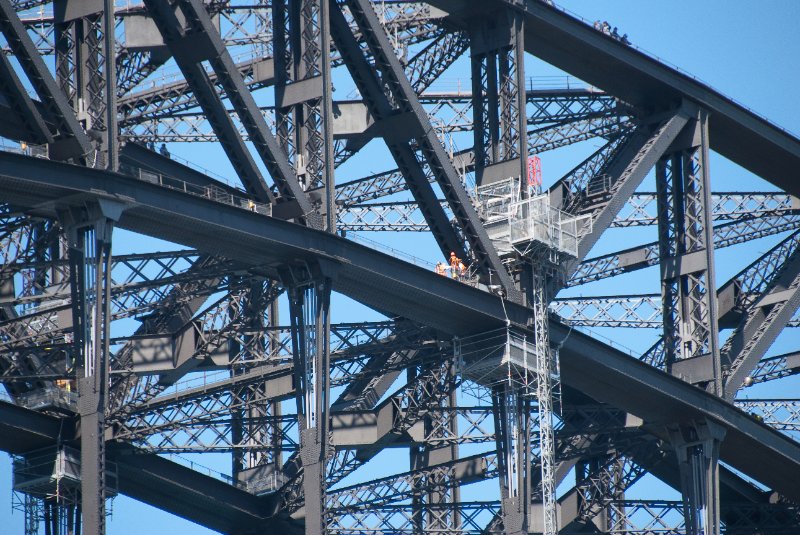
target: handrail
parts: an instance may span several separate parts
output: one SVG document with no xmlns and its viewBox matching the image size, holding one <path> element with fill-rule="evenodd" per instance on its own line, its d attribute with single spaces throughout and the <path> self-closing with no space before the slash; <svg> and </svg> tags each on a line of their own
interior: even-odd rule
<svg viewBox="0 0 800 535">
<path fill-rule="evenodd" d="M 218 186 L 213 185 L 203 186 L 189 183 L 171 176 L 140 168 L 127 164 L 121 164 L 120 172 L 137 179 L 164 187 L 184 192 L 192 195 L 209 199 L 213 201 L 248 210 L 265 215 L 271 216 L 272 212 L 271 205 L 257 202 L 246 196 L 244 191 L 241 195 L 236 195 Z"/>
</svg>

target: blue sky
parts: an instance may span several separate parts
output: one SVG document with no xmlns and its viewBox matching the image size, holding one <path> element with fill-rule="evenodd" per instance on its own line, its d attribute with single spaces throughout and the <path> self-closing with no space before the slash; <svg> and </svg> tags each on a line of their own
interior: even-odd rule
<svg viewBox="0 0 800 535">
<path fill-rule="evenodd" d="M 686 0 L 655 1 L 627 0 L 606 1 L 570 0 L 558 4 L 590 20 L 607 20 L 622 33 L 627 33 L 634 44 L 677 65 L 779 125 L 793 132 L 800 132 L 800 108 L 794 95 L 800 87 L 800 36 L 797 31 L 797 22 L 800 18 L 800 2 L 788 1 L 757 2 L 738 0 L 709 0 L 702 2 Z M 143 532 L 183 534 L 211 533 L 187 522 L 125 498 L 117 498 L 108 531 L 112 535 L 139 534 Z M 714 157 L 711 164 L 712 183 L 718 191 L 766 187 L 747 173 L 719 157 Z M 11 512 L 9 461 L 3 455 L 0 459 L 0 521 L 4 533 L 22 533 L 22 514 Z M 728 256 L 720 256 L 718 283 L 737 270 Z M 187 148 L 175 145 L 173 152 L 195 158 L 209 146 Z M 532 60 L 527 75 L 551 74 L 553 70 Z M 346 310 L 340 309 L 339 320 L 354 319 L 360 315 L 360 310 L 345 305 Z M 799 339 L 797 332 L 782 336 L 780 346 L 796 346 Z M 417 249 L 415 242 L 420 238 L 407 236 L 397 240 L 401 247 Z M 364 164 L 357 164 L 347 172 L 347 178 L 354 178 L 359 171 L 368 172 Z M 200 164 L 224 172 L 225 165 L 213 160 L 207 162 L 198 160 Z M 609 248 L 617 245 L 621 235 L 610 236 Z M 563 163 L 553 160 L 551 169 L 562 167 Z M 766 246 L 758 244 L 753 249 L 765 250 Z M 456 72 L 445 76 L 467 76 Z M 430 251 L 430 243 L 423 250 Z"/>
</svg>

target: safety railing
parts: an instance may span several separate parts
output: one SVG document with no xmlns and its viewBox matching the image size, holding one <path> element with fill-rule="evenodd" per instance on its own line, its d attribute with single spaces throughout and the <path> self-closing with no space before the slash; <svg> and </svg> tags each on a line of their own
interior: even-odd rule
<svg viewBox="0 0 800 535">
<path fill-rule="evenodd" d="M 587 195 L 592 196 L 605 194 L 610 192 L 612 186 L 614 181 L 612 176 L 608 174 L 601 174 L 593 177 L 589 182 L 586 189 Z"/>
<path fill-rule="evenodd" d="M 28 409 L 37 410 L 48 407 L 53 407 L 76 411 L 78 406 L 78 398 L 77 393 L 64 389 L 56 387 L 45 387 L 45 388 L 34 390 L 30 392 L 18 395 L 16 398 L 18 404 Z"/>
<path fill-rule="evenodd" d="M 196 462 L 179 455 L 172 453 L 168 453 L 163 456 L 176 463 L 194 471 L 235 486 L 238 486 L 232 476 Z"/>
<path fill-rule="evenodd" d="M 587 225 L 591 225 L 591 218 L 587 216 L 575 217 L 567 213 L 552 207 L 548 195 L 543 195 L 512 203 L 509 208 L 508 218 L 509 224 L 509 239 L 512 244 L 517 244 L 527 242 L 538 242 L 549 248 L 554 249 L 572 256 L 577 256 L 579 240 Z"/>
<path fill-rule="evenodd" d="M 173 177 L 141 168 L 122 164 L 119 172 L 143 181 L 214 201 L 265 215 L 271 216 L 272 212 L 270 205 L 259 203 L 243 195 L 236 195 L 229 190 L 213 185 L 204 186 L 190 183 Z"/>
<path fill-rule="evenodd" d="M 354 241 L 359 242 L 372 249 L 378 250 L 396 258 L 403 260 L 423 268 L 434 270 L 435 264 L 427 260 L 415 256 L 387 245 L 367 238 L 361 235 L 351 232 L 346 235 Z"/>
</svg>

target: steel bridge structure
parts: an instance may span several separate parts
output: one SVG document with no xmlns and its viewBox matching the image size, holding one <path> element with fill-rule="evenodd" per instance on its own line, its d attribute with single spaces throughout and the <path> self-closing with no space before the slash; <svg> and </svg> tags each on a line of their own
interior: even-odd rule
<svg viewBox="0 0 800 535">
<path fill-rule="evenodd" d="M 103 535 L 110 500 L 120 494 L 222 533 L 332 535 L 586 533 L 641 534 L 792 534 L 800 530 L 800 399 L 758 399 L 742 394 L 755 384 L 791 380 L 800 370 L 800 348 L 772 349 L 800 325 L 800 139 L 693 78 L 542 0 L 140 0 L 0 0 L 0 384 L 0 449 L 13 457 L 13 493 L 25 519 L 25 535 Z M 708 159 L 713 151 L 766 183 L 760 192 L 715 189 Z M 460 259 L 444 277 L 419 259 L 391 248 L 399 232 L 438 253 Z M 535 162 L 565 149 L 577 157 L 570 172 L 539 185 Z M 225 178 L 177 157 L 183 144 L 193 160 L 207 147 L 225 161 Z M 716 275 L 716 250 L 739 250 L 740 270 L 727 281 Z M 526 69 L 535 57 L 574 77 L 544 84 Z M 635 485 L 653 477 L 677 491 L 666 499 L 640 499 Z M 635 231 L 650 232 L 649 242 L 592 250 L 599 240 Z M 625 327 L 652 336 L 652 345 L 641 353 L 619 349 Z M 512 222 L 541 205 L 548 220 L 520 238 Z M 455 89 L 440 82 L 454 69 L 468 81 Z M 199 469 L 205 454 L 215 469 Z"/>
</svg>

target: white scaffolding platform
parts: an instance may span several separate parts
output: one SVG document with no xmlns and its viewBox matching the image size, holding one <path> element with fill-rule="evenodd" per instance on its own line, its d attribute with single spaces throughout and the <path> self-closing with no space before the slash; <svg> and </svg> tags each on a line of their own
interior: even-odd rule
<svg viewBox="0 0 800 535">
<path fill-rule="evenodd" d="M 541 359 L 548 358 L 549 354 L 537 352 L 535 342 L 531 337 L 508 328 L 479 334 L 457 340 L 456 355 L 462 375 L 474 382 L 488 387 L 508 381 L 520 387 L 529 387 L 534 384 L 544 364 Z"/>
<path fill-rule="evenodd" d="M 515 251 L 524 251 L 530 249 L 545 249 L 577 258 L 579 237 L 591 230 L 592 221 L 590 215 L 576 216 L 551 207 L 549 195 L 543 194 L 525 199 L 519 199 L 518 179 L 510 179 L 479 188 L 477 194 L 480 204 L 480 212 L 484 219 L 484 226 L 500 254 L 509 254 Z"/>
<path fill-rule="evenodd" d="M 81 484 L 80 451 L 66 446 L 40 449 L 14 458 L 13 463 L 13 491 L 23 493 L 40 499 L 55 498 L 67 503 L 78 503 Z M 107 497 L 112 498 L 117 495 L 117 472 L 115 463 L 107 462 L 105 475 L 107 487 Z"/>
</svg>

